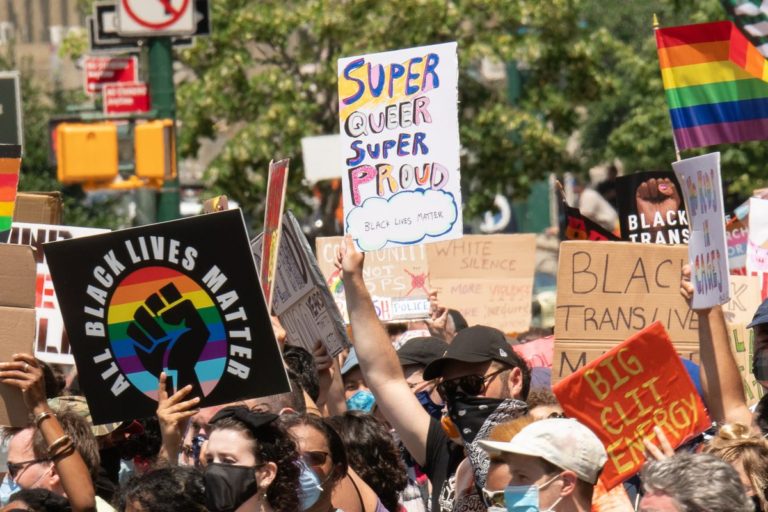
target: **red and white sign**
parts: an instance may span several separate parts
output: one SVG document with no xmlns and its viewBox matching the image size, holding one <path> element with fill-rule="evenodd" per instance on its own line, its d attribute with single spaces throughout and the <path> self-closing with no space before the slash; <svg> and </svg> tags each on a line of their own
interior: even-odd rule
<svg viewBox="0 0 768 512">
<path fill-rule="evenodd" d="M 195 32 L 196 26 L 194 0 L 121 0 L 118 4 L 118 21 L 117 30 L 120 35 L 127 36 L 191 35 Z"/>
<path fill-rule="evenodd" d="M 108 115 L 113 114 L 125 114 L 147 112 L 150 110 L 150 98 L 147 84 L 143 83 L 116 83 L 114 84 L 105 84 L 103 88 L 103 103 L 104 113 Z"/>
<path fill-rule="evenodd" d="M 102 91 L 104 85 L 110 83 L 133 83 L 138 82 L 138 59 L 135 57 L 108 57 L 87 57 L 85 60 L 85 89 L 86 93 L 91 94 L 98 93 Z"/>
</svg>

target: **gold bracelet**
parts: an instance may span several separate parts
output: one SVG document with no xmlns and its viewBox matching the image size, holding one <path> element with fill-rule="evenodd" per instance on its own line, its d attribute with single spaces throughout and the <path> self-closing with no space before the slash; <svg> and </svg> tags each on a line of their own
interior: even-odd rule
<svg viewBox="0 0 768 512">
<path fill-rule="evenodd" d="M 48 451 L 49 457 L 67 443 L 71 443 L 72 441 L 71 437 L 65 434 L 51 443 L 48 447 Z"/>
<path fill-rule="evenodd" d="M 54 413 L 50 411 L 45 411 L 35 416 L 34 421 L 35 426 L 39 429 L 40 428 L 40 424 L 46 419 L 50 417 L 55 417 Z"/>
<path fill-rule="evenodd" d="M 72 454 L 75 450 L 74 444 L 71 440 L 64 444 L 57 452 L 52 454 L 49 451 L 49 459 L 55 461 L 60 458 L 68 456 Z"/>
</svg>

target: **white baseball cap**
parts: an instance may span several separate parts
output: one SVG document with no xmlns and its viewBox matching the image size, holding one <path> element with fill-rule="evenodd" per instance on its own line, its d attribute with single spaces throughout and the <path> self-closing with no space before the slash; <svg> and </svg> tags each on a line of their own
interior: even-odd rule
<svg viewBox="0 0 768 512">
<path fill-rule="evenodd" d="M 562 469 L 573 471 L 579 479 L 588 483 L 596 484 L 601 471 L 607 460 L 607 454 L 601 441 L 590 429 L 573 419 L 556 418 L 537 421 L 525 427 L 508 442 L 482 440 L 478 443 L 488 454 L 511 453 L 541 458 Z"/>
</svg>

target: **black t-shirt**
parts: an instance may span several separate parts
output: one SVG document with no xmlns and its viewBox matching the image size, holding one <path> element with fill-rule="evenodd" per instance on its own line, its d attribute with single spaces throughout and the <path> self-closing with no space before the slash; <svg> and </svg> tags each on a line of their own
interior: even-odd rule
<svg viewBox="0 0 768 512">
<path fill-rule="evenodd" d="M 452 442 L 443 430 L 438 420 L 431 418 L 427 437 L 425 464 L 422 469 L 429 479 L 432 485 L 431 502 L 431 511 L 440 511 L 439 501 L 440 494 L 445 482 L 454 474 L 459 464 L 464 459 L 464 452 L 462 447 Z"/>
</svg>

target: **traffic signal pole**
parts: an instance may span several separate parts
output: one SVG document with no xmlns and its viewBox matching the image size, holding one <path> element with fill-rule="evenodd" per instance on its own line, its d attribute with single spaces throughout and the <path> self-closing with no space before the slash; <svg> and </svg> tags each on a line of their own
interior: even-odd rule
<svg viewBox="0 0 768 512">
<path fill-rule="evenodd" d="M 151 102 L 151 108 L 156 111 L 158 119 L 173 119 L 175 128 L 176 111 L 175 92 L 173 77 L 173 54 L 171 37 L 155 37 L 149 39 L 149 87 Z M 163 221 L 173 220 L 180 217 L 180 198 L 178 172 L 173 179 L 164 181 L 162 189 L 158 194 L 157 209 L 157 221 Z M 176 143 L 173 150 L 176 151 Z"/>
</svg>

